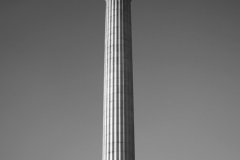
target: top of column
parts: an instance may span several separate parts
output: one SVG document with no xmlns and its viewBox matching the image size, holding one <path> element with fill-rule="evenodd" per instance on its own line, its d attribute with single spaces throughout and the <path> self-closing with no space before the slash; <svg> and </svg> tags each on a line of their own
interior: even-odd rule
<svg viewBox="0 0 240 160">
<path fill-rule="evenodd" d="M 110 0 L 106 0 L 104 1 L 108 1 Z M 131 1 L 133 0 L 128 0 Z"/>
</svg>

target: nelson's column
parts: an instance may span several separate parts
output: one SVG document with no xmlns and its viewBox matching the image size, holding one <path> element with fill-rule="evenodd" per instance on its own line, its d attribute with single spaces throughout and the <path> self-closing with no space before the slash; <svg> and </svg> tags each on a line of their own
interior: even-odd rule
<svg viewBox="0 0 240 160">
<path fill-rule="evenodd" d="M 134 128 L 134 119 L 133 86 L 132 52 L 131 20 L 131 0 L 106 0 L 106 8 L 105 41 L 105 47 L 104 70 L 104 89 L 103 134 L 103 147 L 102 160 L 135 160 Z"/>
</svg>

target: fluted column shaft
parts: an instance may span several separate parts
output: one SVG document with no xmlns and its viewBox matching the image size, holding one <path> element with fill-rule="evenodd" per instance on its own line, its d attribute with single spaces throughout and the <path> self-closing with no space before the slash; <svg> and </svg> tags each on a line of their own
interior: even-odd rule
<svg viewBox="0 0 240 160">
<path fill-rule="evenodd" d="M 133 100 L 133 89 L 132 48 L 131 25 L 131 0 L 106 0 L 106 10 L 105 43 L 104 88 L 104 96 L 103 141 L 103 160 L 135 160 L 134 137 L 134 123 Z"/>
</svg>

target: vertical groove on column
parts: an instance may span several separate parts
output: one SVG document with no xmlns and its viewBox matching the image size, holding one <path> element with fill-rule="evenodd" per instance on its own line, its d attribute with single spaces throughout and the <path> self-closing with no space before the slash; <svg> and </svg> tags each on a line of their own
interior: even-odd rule
<svg viewBox="0 0 240 160">
<path fill-rule="evenodd" d="M 127 115 L 128 111 L 128 95 L 126 94 L 128 89 L 128 75 L 127 71 L 128 73 L 126 62 L 127 64 L 127 47 L 126 38 L 127 40 L 126 32 L 127 28 L 126 23 L 127 16 L 125 15 L 127 14 L 126 11 L 126 1 L 124 0 L 123 13 L 124 11 L 123 18 L 124 20 L 123 25 L 124 31 L 123 29 L 124 43 L 124 78 L 125 84 L 124 88 L 125 86 L 124 98 L 125 111 L 124 115 L 125 119 L 125 126 L 124 124 L 125 132 L 124 131 L 125 138 L 124 142 L 125 150 L 125 155 L 126 159 L 130 159 L 128 157 L 128 113 Z"/>
<path fill-rule="evenodd" d="M 118 128 L 119 128 L 118 131 L 118 155 L 119 153 L 118 158 L 118 160 L 121 160 L 121 84 L 122 86 L 121 81 L 121 77 L 122 79 L 121 74 L 121 46 L 120 42 L 121 38 L 120 31 L 120 16 L 121 18 L 120 14 L 121 10 L 120 12 L 121 7 L 120 4 L 121 6 L 121 1 L 118 1 L 118 52 L 119 64 L 118 68 L 119 82 L 118 90 L 119 90 L 118 94 L 119 100 L 119 113 L 118 117 L 119 115 Z"/>
<path fill-rule="evenodd" d="M 124 146 L 123 145 L 123 136 L 124 136 L 123 132 L 123 128 L 124 124 L 123 126 L 124 121 L 123 112 L 124 111 L 123 94 L 124 89 L 123 88 L 124 85 L 123 80 L 124 82 L 123 75 L 123 60 L 124 62 L 123 57 L 123 44 L 122 46 L 123 38 L 122 34 L 123 28 L 123 20 L 122 22 L 123 18 L 122 16 L 123 10 L 122 12 L 123 5 L 123 1 L 120 1 L 120 10 L 119 8 L 120 12 L 120 22 L 119 26 L 120 26 L 119 30 L 120 38 L 120 50 L 121 64 L 120 69 L 121 67 L 121 94 L 120 92 L 121 100 L 121 116 L 120 114 L 121 120 L 121 126 L 120 124 L 121 132 L 121 138 L 120 140 L 121 144 L 120 142 L 121 147 L 120 148 L 121 160 L 124 160 L 124 156 L 122 151 L 123 151 Z"/>
<path fill-rule="evenodd" d="M 111 121 L 110 117 L 111 115 L 110 111 L 111 107 L 111 102 L 110 104 L 111 98 L 111 88 L 108 86 L 111 86 L 111 80 L 110 82 L 111 76 L 111 58 L 110 60 L 111 56 L 111 19 L 112 21 L 111 16 L 111 2 L 108 1 L 109 4 L 108 9 L 109 17 L 108 24 L 109 22 L 108 27 L 108 55 L 109 59 L 108 57 L 108 84 L 107 88 L 108 92 L 108 118 L 107 116 L 108 122 L 108 131 L 107 133 L 108 137 L 108 141 L 107 146 L 108 144 L 107 155 L 107 160 L 110 160 L 110 154 L 109 156 L 110 149 L 111 145 L 110 147 L 111 130 L 110 125 Z"/>
<path fill-rule="evenodd" d="M 119 129 L 120 114 L 119 108 L 120 104 L 119 89 L 120 82 L 119 77 L 120 79 L 119 70 L 120 63 L 119 52 L 120 54 L 119 49 L 119 1 L 117 1 L 117 7 L 116 11 L 117 15 L 117 24 L 116 28 L 117 36 L 117 46 L 116 44 L 117 50 L 117 87 L 116 85 L 117 89 L 117 124 L 116 128 L 117 126 L 117 132 L 116 130 L 117 134 L 116 142 L 117 148 L 116 152 L 117 154 L 117 158 L 115 159 L 119 160 L 119 133 L 120 130 Z"/>
<path fill-rule="evenodd" d="M 127 21 L 126 24 L 126 29 L 127 27 L 126 34 L 126 38 L 127 40 L 126 47 L 127 45 L 126 50 L 127 56 L 128 62 L 127 60 L 128 64 L 127 67 L 128 73 L 127 75 L 128 79 L 127 77 L 128 85 L 128 94 L 127 92 L 128 98 L 128 108 L 127 112 L 128 124 L 127 126 L 128 130 L 127 134 L 128 136 L 128 155 L 130 160 L 131 150 L 131 142 L 130 127 L 131 122 L 130 115 L 130 101 L 129 103 L 130 99 L 130 76 L 129 72 L 130 74 L 129 63 L 129 54 L 130 56 L 129 49 L 129 5 L 126 5 L 126 11 L 127 15 L 126 20 Z M 129 1 L 125 2 L 128 3 L 128 2 Z"/>
<path fill-rule="evenodd" d="M 112 81 L 113 77 L 112 73 L 113 75 L 113 71 L 112 68 L 113 70 L 112 62 L 113 64 L 112 60 L 113 54 L 112 56 L 113 52 L 113 34 L 112 30 L 113 26 L 113 13 L 112 15 L 113 7 L 112 9 L 113 5 L 113 1 L 110 1 L 111 5 L 110 3 L 110 13 L 111 17 L 110 17 L 111 19 L 110 26 L 109 30 L 110 28 L 110 103 L 109 101 L 110 105 L 110 117 L 109 115 L 110 122 L 109 126 L 110 130 L 109 134 L 110 138 L 109 145 L 109 160 L 112 160 L 112 147 L 113 149 L 112 142 L 112 133 L 113 135 L 112 126 L 112 108 L 113 110 L 112 106 L 113 96 L 112 97 L 113 90 L 112 92 L 113 87 L 111 86 L 113 86 Z"/>
<path fill-rule="evenodd" d="M 113 30 L 114 24 L 114 13 L 113 15 L 114 9 L 114 1 L 112 0 L 111 9 L 111 29 L 110 27 L 111 31 L 111 103 L 110 101 L 111 107 L 111 121 L 110 125 L 111 129 L 111 133 L 110 150 L 110 160 L 114 160 L 113 157 L 114 146 L 113 143 L 113 133 L 114 135 L 113 126 L 114 128 L 113 123 L 113 102 L 114 98 L 113 95 L 114 75 L 113 77 L 114 72 L 114 68 L 113 64 L 114 58 L 113 60 L 114 50 L 114 34 Z"/>
<path fill-rule="evenodd" d="M 110 122 L 109 115 L 109 102 L 110 98 L 109 91 L 109 82 L 110 84 L 109 77 L 110 76 L 109 69 L 109 59 L 110 61 L 109 56 L 110 58 L 109 53 L 110 49 L 109 44 L 110 37 L 109 39 L 110 33 L 110 12 L 109 7 L 110 9 L 110 4 L 108 0 L 107 2 L 107 9 L 108 15 L 107 24 L 108 22 L 107 27 L 107 49 L 108 47 L 107 52 L 107 69 L 106 73 L 107 77 L 107 85 L 105 89 L 106 91 L 107 89 L 107 93 L 106 97 L 107 97 L 106 103 L 107 103 L 105 107 L 106 107 L 106 114 L 107 112 L 106 116 L 107 122 L 106 126 L 107 128 L 105 135 L 107 140 L 106 143 L 106 152 L 105 150 L 106 159 L 104 160 L 109 160 L 109 153 L 108 155 L 109 151 L 109 126 Z"/>
<path fill-rule="evenodd" d="M 113 0 L 113 8 L 112 12 L 113 22 L 112 26 L 113 25 L 112 29 L 113 37 L 112 35 L 113 39 L 113 47 L 112 45 L 113 49 L 112 60 L 113 64 L 112 69 L 113 71 L 112 76 L 113 74 L 112 83 L 113 83 L 112 88 L 112 92 L 113 90 L 112 95 L 113 98 L 112 103 L 112 126 L 111 124 L 112 128 L 112 160 L 115 160 L 115 153 L 114 155 L 115 147 L 115 142 L 114 144 L 115 136 L 115 124 L 114 126 L 115 120 L 115 99 L 116 101 L 115 96 L 115 86 L 116 82 L 115 81 L 116 79 L 115 72 L 116 74 L 115 69 L 116 65 L 115 64 L 115 53 L 116 55 L 115 46 L 115 35 L 116 37 L 115 30 L 115 20 L 116 22 L 115 13 L 115 0 Z"/>
<path fill-rule="evenodd" d="M 114 86 L 113 84 L 114 92 L 114 101 L 113 99 L 114 108 L 113 106 L 114 111 L 114 115 L 113 120 L 114 118 L 113 126 L 114 130 L 113 131 L 114 136 L 113 137 L 113 147 L 114 145 L 113 154 L 114 160 L 116 159 L 116 132 L 116 106 L 117 108 L 116 103 L 116 77 L 117 79 L 116 74 L 116 66 L 117 68 L 116 59 L 116 36 L 117 38 L 116 29 L 116 19 L 117 21 L 116 16 L 116 0 L 114 0 L 114 8 L 113 12 L 114 16 L 113 15 L 114 19 L 114 26 L 113 30 L 114 34 L 114 58 L 113 56 L 114 62 L 114 80 L 113 78 Z"/>
</svg>

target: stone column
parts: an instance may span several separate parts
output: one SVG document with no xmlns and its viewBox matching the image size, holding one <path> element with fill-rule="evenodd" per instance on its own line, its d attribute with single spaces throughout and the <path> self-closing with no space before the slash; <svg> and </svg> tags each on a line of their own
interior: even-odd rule
<svg viewBox="0 0 240 160">
<path fill-rule="evenodd" d="M 134 132 L 134 126 L 133 81 L 132 56 L 132 47 L 131 24 L 131 0 L 106 0 L 106 16 L 105 37 L 104 82 L 104 96 L 103 129 L 103 156 L 102 160 L 135 160 Z"/>
</svg>

